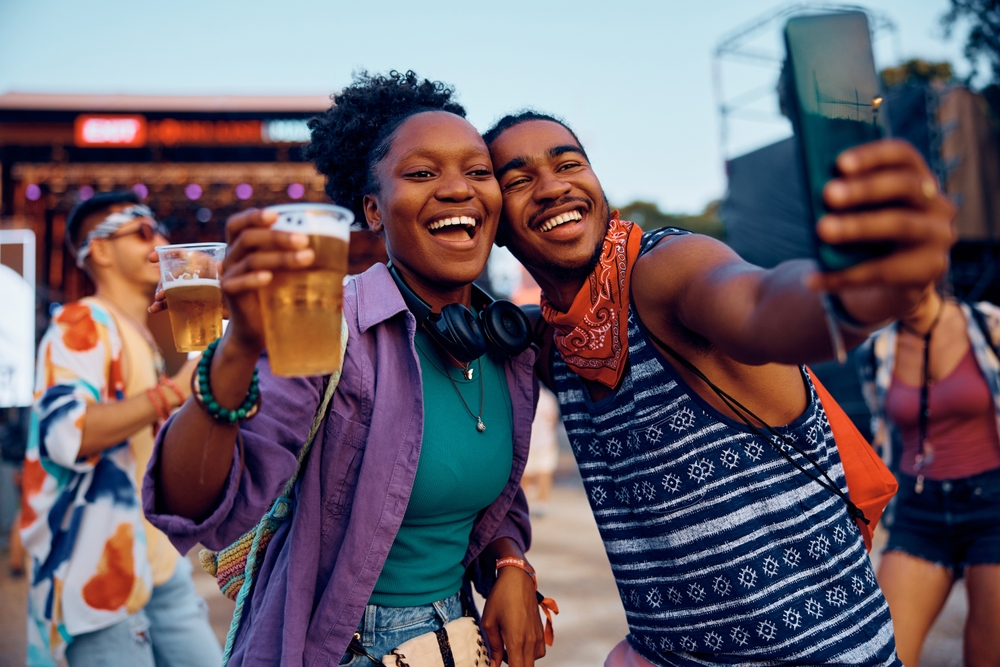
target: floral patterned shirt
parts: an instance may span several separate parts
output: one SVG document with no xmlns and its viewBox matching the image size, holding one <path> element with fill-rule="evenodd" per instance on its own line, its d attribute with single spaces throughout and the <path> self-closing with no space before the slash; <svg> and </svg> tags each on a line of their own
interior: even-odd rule
<svg viewBox="0 0 1000 667">
<path fill-rule="evenodd" d="M 83 459 L 79 455 L 87 405 L 125 399 L 125 382 L 122 370 L 123 344 L 111 312 L 94 298 L 65 305 L 55 315 L 40 345 L 33 416 L 34 435 L 29 443 L 24 465 L 21 528 L 23 542 L 31 557 L 31 578 L 28 605 L 28 665 L 54 665 L 74 636 L 111 626 L 144 606 L 151 595 L 152 579 L 138 489 L 135 457 L 128 440 Z"/>
</svg>

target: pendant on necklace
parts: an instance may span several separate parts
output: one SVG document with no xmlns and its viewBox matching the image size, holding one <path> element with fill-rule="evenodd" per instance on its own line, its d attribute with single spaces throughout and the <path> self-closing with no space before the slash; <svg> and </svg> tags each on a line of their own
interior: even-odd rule
<svg viewBox="0 0 1000 667">
<path fill-rule="evenodd" d="M 929 441 L 925 439 L 920 452 L 919 451 L 915 458 L 915 468 L 919 470 L 933 462 L 934 458 L 934 450 Z"/>
<path fill-rule="evenodd" d="M 486 430 L 486 426 L 482 420 L 481 417 L 477 417 L 477 423 L 476 427 L 478 432 L 482 433 Z"/>
<path fill-rule="evenodd" d="M 471 365 L 465 368 L 461 371 L 466 380 L 471 381 L 473 377 L 474 369 Z"/>
</svg>

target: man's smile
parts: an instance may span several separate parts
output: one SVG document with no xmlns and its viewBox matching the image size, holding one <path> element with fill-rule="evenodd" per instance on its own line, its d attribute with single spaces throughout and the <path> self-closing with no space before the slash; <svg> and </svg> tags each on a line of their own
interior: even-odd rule
<svg viewBox="0 0 1000 667">
<path fill-rule="evenodd" d="M 574 210 L 559 214 L 541 223 L 538 228 L 540 232 L 547 232 L 562 224 L 572 221 L 577 221 L 582 220 L 582 215 L 579 210 Z"/>
</svg>

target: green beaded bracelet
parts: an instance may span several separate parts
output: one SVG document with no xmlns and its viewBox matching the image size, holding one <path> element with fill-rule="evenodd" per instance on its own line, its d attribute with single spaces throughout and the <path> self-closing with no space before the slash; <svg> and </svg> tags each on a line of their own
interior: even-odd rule
<svg viewBox="0 0 1000 667">
<path fill-rule="evenodd" d="M 237 409 L 229 409 L 221 407 L 211 392 L 209 378 L 211 362 L 220 339 L 210 343 L 202 355 L 195 372 L 192 376 L 192 394 L 198 404 L 215 420 L 226 425 L 232 425 L 251 418 L 258 413 L 261 403 L 261 397 L 259 389 L 258 371 L 255 367 L 246 398 Z"/>
</svg>

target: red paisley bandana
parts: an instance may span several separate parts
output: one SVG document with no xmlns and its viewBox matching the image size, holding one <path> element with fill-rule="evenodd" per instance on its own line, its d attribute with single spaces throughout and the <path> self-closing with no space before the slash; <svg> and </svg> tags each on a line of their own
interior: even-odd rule
<svg viewBox="0 0 1000 667">
<path fill-rule="evenodd" d="M 620 220 L 618 211 L 613 211 L 599 262 L 574 300 L 568 312 L 564 313 L 556 310 L 543 294 L 541 298 L 541 311 L 544 318 L 555 330 L 554 341 L 563 359 L 572 370 L 585 379 L 599 382 L 613 389 L 617 385 L 623 371 L 627 350 L 627 314 L 630 292 L 629 288 L 631 272 L 641 246 L 642 230 L 631 222 Z"/>
</svg>

